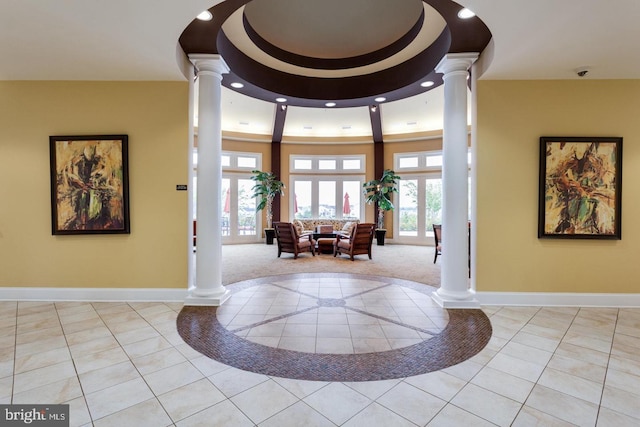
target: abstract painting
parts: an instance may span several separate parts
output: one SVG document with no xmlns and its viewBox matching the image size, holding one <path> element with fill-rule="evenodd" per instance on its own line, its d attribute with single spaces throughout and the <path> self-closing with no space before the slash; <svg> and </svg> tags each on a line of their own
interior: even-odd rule
<svg viewBox="0 0 640 427">
<path fill-rule="evenodd" d="M 129 218 L 128 181 L 128 135 L 100 135 L 98 136 L 50 136 L 50 147 L 51 199 L 52 209 L 52 234 L 107 234 L 130 233 Z"/>
<path fill-rule="evenodd" d="M 538 238 L 598 239 L 621 239 L 621 189 L 622 167 L 622 137 L 540 137 L 540 169 Z"/>
</svg>

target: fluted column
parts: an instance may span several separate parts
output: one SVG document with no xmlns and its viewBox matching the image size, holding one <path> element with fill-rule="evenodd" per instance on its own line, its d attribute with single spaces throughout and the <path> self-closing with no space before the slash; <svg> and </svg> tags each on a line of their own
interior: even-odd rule
<svg viewBox="0 0 640 427">
<path fill-rule="evenodd" d="M 469 254 L 468 225 L 468 165 L 467 161 L 468 143 L 467 120 L 467 84 L 468 70 L 478 57 L 476 53 L 447 54 L 436 67 L 436 71 L 443 74 L 444 88 L 443 166 L 442 171 L 443 198 L 442 221 L 443 255 L 441 259 L 441 286 L 433 295 L 434 301 L 446 308 L 476 308 L 480 306 L 469 286 L 469 275 L 468 258 Z"/>
<path fill-rule="evenodd" d="M 222 208 L 221 186 L 222 174 L 221 157 L 222 147 L 221 110 L 222 74 L 229 72 L 229 68 L 220 55 L 208 54 L 188 55 L 195 67 L 199 79 L 198 127 L 197 216 L 197 240 L 195 281 L 189 289 L 189 294 L 185 302 L 186 305 L 221 305 L 229 296 L 229 292 L 222 284 L 222 253 L 221 226 Z"/>
</svg>

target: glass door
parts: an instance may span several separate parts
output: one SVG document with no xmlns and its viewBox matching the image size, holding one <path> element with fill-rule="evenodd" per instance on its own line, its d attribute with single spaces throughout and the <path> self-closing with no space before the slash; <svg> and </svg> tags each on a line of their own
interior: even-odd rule
<svg viewBox="0 0 640 427">
<path fill-rule="evenodd" d="M 442 180 L 440 174 L 432 174 L 403 175 L 399 184 L 396 207 L 394 214 L 394 239 L 400 243 L 411 244 L 430 244 L 433 240 L 433 224 L 441 224 L 442 218 Z"/>
<path fill-rule="evenodd" d="M 258 233 L 260 216 L 256 211 L 256 199 L 252 197 L 252 190 L 254 183 L 250 178 L 236 175 L 224 174 L 221 183 L 221 194 L 220 192 L 222 210 L 221 217 L 221 234 L 223 243 L 246 243 L 260 240 Z M 194 193 L 194 222 L 196 219 L 197 211 L 197 179 L 195 176 L 193 181 Z"/>
<path fill-rule="evenodd" d="M 221 189 L 221 196 L 223 199 L 221 204 L 223 208 L 221 225 L 222 229 L 223 243 L 243 243 L 260 240 L 258 233 L 259 218 L 262 218 L 256 211 L 257 202 L 253 195 L 252 189 L 255 183 L 249 177 L 238 174 L 223 174 Z"/>
<path fill-rule="evenodd" d="M 402 237 L 417 237 L 419 228 L 418 189 L 419 183 L 418 179 L 406 179 L 402 178 L 399 183 L 397 208 L 399 213 L 398 231 L 398 235 Z"/>
<path fill-rule="evenodd" d="M 442 181 L 441 177 L 427 177 L 425 183 L 425 222 L 426 226 L 425 229 L 427 237 L 433 237 L 433 224 L 442 224 Z"/>
</svg>

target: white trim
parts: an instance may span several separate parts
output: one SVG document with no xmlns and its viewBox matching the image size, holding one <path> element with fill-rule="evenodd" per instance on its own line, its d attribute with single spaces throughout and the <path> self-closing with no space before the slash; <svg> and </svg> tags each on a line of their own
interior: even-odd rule
<svg viewBox="0 0 640 427">
<path fill-rule="evenodd" d="M 242 172 L 249 173 L 254 170 L 262 170 L 262 153 L 254 152 L 226 151 L 222 150 L 221 156 L 230 156 L 230 166 L 223 166 L 222 168 L 223 172 Z M 256 164 L 251 167 L 242 166 L 238 166 L 238 160 L 240 157 L 254 159 Z"/>
<path fill-rule="evenodd" d="M 289 170 L 290 174 L 310 174 L 314 175 L 321 174 L 329 175 L 342 174 L 364 174 L 366 171 L 366 154 L 340 155 L 309 155 L 293 154 L 289 156 Z M 360 163 L 360 168 L 356 169 L 345 169 L 343 166 L 343 162 L 349 160 L 358 160 Z M 333 169 L 321 169 L 319 166 L 319 162 L 323 160 L 336 161 L 336 167 Z M 298 160 L 305 160 L 311 162 L 311 168 L 307 169 L 295 169 L 295 163 Z"/>
<path fill-rule="evenodd" d="M 262 153 L 250 152 L 230 151 L 226 150 L 221 152 L 221 157 L 225 156 L 229 157 L 230 165 L 228 166 L 223 165 L 222 168 L 223 172 L 242 172 L 249 173 L 254 170 L 258 170 L 262 168 Z M 238 166 L 238 160 L 240 157 L 254 159 L 256 164 L 253 166 Z M 192 151 L 192 159 L 193 157 L 192 169 L 197 172 L 198 162 L 198 150 L 195 146 Z"/>
<path fill-rule="evenodd" d="M 394 168 L 397 173 L 404 172 L 414 173 L 429 172 L 440 172 L 442 169 L 442 164 L 434 166 L 427 166 L 427 159 L 430 157 L 439 157 L 442 159 L 443 154 L 441 150 L 435 150 L 431 151 L 409 152 L 394 153 Z M 411 167 L 401 167 L 399 162 L 403 159 L 408 159 L 410 158 L 416 158 L 418 165 Z"/>
<path fill-rule="evenodd" d="M 542 293 L 520 292 L 477 292 L 476 296 L 482 305 L 513 306 L 563 306 L 586 307 L 640 307 L 640 293 L 634 294 L 616 294 L 594 293 Z"/>
<path fill-rule="evenodd" d="M 443 150 L 428 150 L 430 151 L 408 152 L 394 153 L 394 170 L 398 173 L 423 173 L 442 172 L 442 164 L 434 166 L 427 166 L 427 159 L 431 157 L 443 157 Z M 400 167 L 400 160 L 405 158 L 418 158 L 418 165 L 414 167 Z M 467 151 L 467 162 L 470 170 L 471 168 L 471 147 L 469 147 Z"/>
<path fill-rule="evenodd" d="M 174 302 L 184 302 L 188 295 L 187 289 L 173 288 L 53 288 L 31 287 L 8 287 L 4 288 L 0 288 L 0 301 L 103 301 L 107 302 L 118 301 L 151 301 Z"/>
<path fill-rule="evenodd" d="M 470 294 L 470 299 L 456 300 L 458 299 L 443 298 L 438 292 L 434 292 L 431 295 L 432 299 L 441 307 L 447 309 L 477 309 L 481 308 L 481 304 L 475 297 L 473 293 Z"/>
<path fill-rule="evenodd" d="M 220 306 L 230 298 L 231 294 L 230 290 L 226 290 L 222 295 L 214 296 L 202 296 L 190 295 L 185 299 L 184 304 L 186 306 Z"/>
<path fill-rule="evenodd" d="M 0 289 L 0 301 L 102 301 L 106 302 L 121 301 L 143 301 L 184 302 L 188 296 L 188 289 L 170 288 L 53 288 L 31 287 L 6 287 Z M 584 307 L 640 307 L 640 293 L 624 294 L 582 293 L 536 293 L 514 292 L 477 292 L 475 296 L 482 306 L 561 306 Z M 386 244 L 394 244 L 390 240 Z"/>
</svg>

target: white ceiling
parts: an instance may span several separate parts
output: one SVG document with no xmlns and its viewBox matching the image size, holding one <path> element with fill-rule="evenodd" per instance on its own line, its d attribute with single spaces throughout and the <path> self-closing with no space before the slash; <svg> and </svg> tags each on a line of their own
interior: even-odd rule
<svg viewBox="0 0 640 427">
<path fill-rule="evenodd" d="M 197 14 L 220 2 L 201 0 L 113 0 L 102 2 L 86 0 L 45 1 L 39 0 L 0 0 L 0 80 L 185 80 L 178 64 L 178 36 Z M 575 69 L 588 66 L 589 72 L 583 79 L 640 79 L 640 0 L 459 0 L 461 4 L 470 8 L 486 23 L 493 35 L 492 58 L 481 79 L 578 79 Z M 341 110 L 289 108 L 284 136 L 362 136 L 370 133 L 369 117 L 365 107 Z M 437 89 L 406 100 L 382 105 L 384 134 L 393 134 L 438 129 L 441 125 L 442 92 Z M 223 130 L 270 134 L 276 105 L 254 100 L 225 89 L 223 95 Z"/>
</svg>

